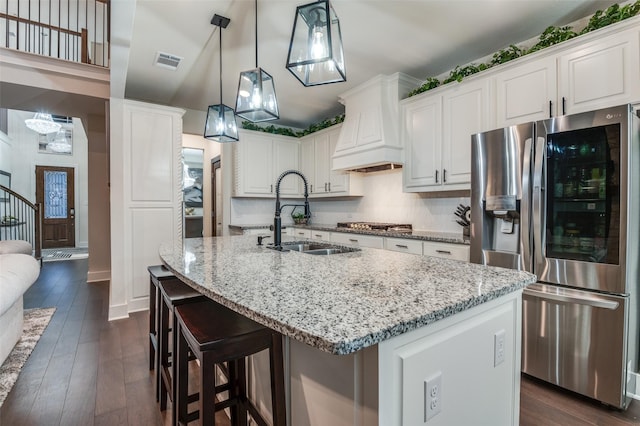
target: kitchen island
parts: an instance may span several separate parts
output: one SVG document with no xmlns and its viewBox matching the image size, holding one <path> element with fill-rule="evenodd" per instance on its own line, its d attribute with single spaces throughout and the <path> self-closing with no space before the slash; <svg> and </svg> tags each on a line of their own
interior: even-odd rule
<svg viewBox="0 0 640 426">
<path fill-rule="evenodd" d="M 535 282 L 535 276 L 527 273 L 460 262 L 366 248 L 355 252 L 322 256 L 296 252 L 279 252 L 257 244 L 254 236 L 188 239 L 178 244 L 163 244 L 158 252 L 166 266 L 185 282 L 212 299 L 286 336 L 289 424 L 379 425 L 422 424 L 427 413 L 425 405 L 427 384 L 440 383 L 434 408 L 441 409 L 428 424 L 454 424 L 458 421 L 485 419 L 491 424 L 517 424 L 519 398 L 521 291 L 528 284 Z M 268 392 L 265 404 L 260 374 L 267 364 L 264 360 L 256 359 L 252 370 L 257 377 L 251 387 L 261 409 L 269 410 Z"/>
</svg>

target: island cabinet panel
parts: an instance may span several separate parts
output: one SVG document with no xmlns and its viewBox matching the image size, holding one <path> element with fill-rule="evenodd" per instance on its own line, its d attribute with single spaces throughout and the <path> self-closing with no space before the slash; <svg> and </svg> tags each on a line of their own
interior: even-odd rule
<svg viewBox="0 0 640 426">
<path fill-rule="evenodd" d="M 378 345 L 379 367 L 379 425 L 394 425 L 411 426 L 425 424 L 427 412 L 426 402 L 433 383 L 440 382 L 434 396 L 441 411 L 429 419 L 428 425 L 515 425 L 519 423 L 520 352 L 521 336 L 521 291 L 470 309 L 459 314 L 382 342 Z M 496 363 L 496 352 L 502 350 L 503 361 Z M 503 336 L 501 341 L 495 336 Z"/>
</svg>

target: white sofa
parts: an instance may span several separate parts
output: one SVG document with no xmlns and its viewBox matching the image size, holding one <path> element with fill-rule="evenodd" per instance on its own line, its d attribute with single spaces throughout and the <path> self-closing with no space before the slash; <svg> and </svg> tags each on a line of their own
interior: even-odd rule
<svg viewBox="0 0 640 426">
<path fill-rule="evenodd" d="M 10 253 L 8 254 L 0 254 L 0 365 L 2 364 L 20 338 L 23 330 L 23 296 L 26 291 L 38 278 L 40 271 L 40 264 L 34 257 L 20 253 Z"/>
</svg>

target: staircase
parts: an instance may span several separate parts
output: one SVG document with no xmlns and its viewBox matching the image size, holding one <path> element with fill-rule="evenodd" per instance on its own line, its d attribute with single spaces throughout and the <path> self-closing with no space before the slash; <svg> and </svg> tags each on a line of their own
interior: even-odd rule
<svg viewBox="0 0 640 426">
<path fill-rule="evenodd" d="M 0 185 L 0 241 L 5 240 L 22 240 L 27 241 L 32 245 L 34 258 L 40 260 L 42 255 L 42 241 L 41 237 L 42 221 L 42 211 L 41 204 L 33 204 L 23 197 L 5 186 Z"/>
</svg>

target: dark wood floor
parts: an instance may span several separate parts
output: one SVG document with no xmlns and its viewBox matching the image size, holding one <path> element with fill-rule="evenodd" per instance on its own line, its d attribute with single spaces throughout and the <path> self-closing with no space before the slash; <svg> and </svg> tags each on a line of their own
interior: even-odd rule
<svg viewBox="0 0 640 426">
<path fill-rule="evenodd" d="M 25 308 L 55 306 L 57 310 L 52 320 L 23 369 L 16 384 L 0 410 L 0 426 L 29 425 L 90 425 L 168 425 L 170 412 L 160 413 L 154 397 L 153 375 L 148 369 L 148 312 L 133 313 L 128 319 L 108 322 L 108 283 L 86 283 L 87 260 L 44 263 L 40 277 L 25 295 Z M 596 425 L 607 426 L 640 425 L 640 401 L 633 401 L 627 411 L 623 412 L 609 409 L 596 402 L 528 378 L 523 376 L 522 384 L 520 425 L 525 426 L 571 426 Z"/>
</svg>

